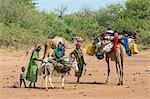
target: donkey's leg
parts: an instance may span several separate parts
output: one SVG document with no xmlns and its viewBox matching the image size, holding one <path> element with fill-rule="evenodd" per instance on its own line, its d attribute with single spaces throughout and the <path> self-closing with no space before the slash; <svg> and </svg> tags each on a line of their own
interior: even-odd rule
<svg viewBox="0 0 150 99">
<path fill-rule="evenodd" d="M 42 77 L 41 86 L 43 86 L 44 81 L 45 77 Z"/>
<path fill-rule="evenodd" d="M 61 83 L 63 90 L 64 88 L 64 75 L 66 74 L 62 74 L 61 79 Z"/>
<path fill-rule="evenodd" d="M 52 74 L 50 74 L 49 79 L 50 84 L 52 89 L 54 89 L 54 86 L 52 82 Z"/>
<path fill-rule="evenodd" d="M 47 86 L 48 79 L 48 75 L 46 75 L 45 80 L 45 85 L 47 91 L 48 89 L 48 84 Z"/>
<path fill-rule="evenodd" d="M 44 66 L 45 76 L 45 86 L 47 91 L 48 89 L 48 83 L 47 85 L 48 81 L 48 77 L 47 70 L 47 65 Z"/>
<path fill-rule="evenodd" d="M 107 74 L 108 72 L 107 76 L 106 83 L 108 83 L 110 72 L 110 67 L 109 62 L 109 58 L 106 54 L 106 60 L 108 69 Z"/>
</svg>

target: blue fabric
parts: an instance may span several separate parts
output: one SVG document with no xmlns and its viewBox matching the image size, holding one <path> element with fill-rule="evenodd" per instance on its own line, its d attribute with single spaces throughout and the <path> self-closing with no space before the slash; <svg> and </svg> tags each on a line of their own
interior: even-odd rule
<svg viewBox="0 0 150 99">
<path fill-rule="evenodd" d="M 63 57 L 65 52 L 65 51 L 59 48 L 56 48 L 55 51 L 56 57 L 59 58 Z"/>
<path fill-rule="evenodd" d="M 129 46 L 128 43 L 128 38 L 126 37 L 123 38 L 124 41 L 124 45 L 127 55 L 130 56 L 132 55 L 131 51 L 128 46 Z"/>
</svg>

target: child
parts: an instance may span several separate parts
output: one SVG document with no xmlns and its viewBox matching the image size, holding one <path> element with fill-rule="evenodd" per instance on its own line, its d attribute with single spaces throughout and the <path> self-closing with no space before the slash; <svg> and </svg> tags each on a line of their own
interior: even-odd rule
<svg viewBox="0 0 150 99">
<path fill-rule="evenodd" d="M 79 68 L 78 69 L 78 64 L 76 60 L 75 55 L 71 53 L 70 56 L 72 63 L 72 64 L 75 69 L 75 73 L 78 72 Z"/>
<path fill-rule="evenodd" d="M 25 87 L 26 89 L 26 86 L 25 77 L 26 79 L 25 74 L 25 68 L 23 67 L 21 68 L 20 79 L 20 88 L 22 84 L 23 81 Z"/>
</svg>

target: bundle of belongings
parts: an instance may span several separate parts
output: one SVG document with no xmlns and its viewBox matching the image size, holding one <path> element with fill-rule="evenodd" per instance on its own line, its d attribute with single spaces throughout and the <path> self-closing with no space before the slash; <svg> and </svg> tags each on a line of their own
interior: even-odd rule
<svg viewBox="0 0 150 99">
<path fill-rule="evenodd" d="M 56 69 L 57 73 L 65 73 L 69 71 L 70 71 L 72 66 L 71 66 L 74 61 L 72 58 L 68 57 L 64 57 L 59 60 L 58 61 L 57 63 L 56 58 L 52 57 L 47 57 L 49 58 L 45 58 L 43 61 L 43 62 L 48 63 L 48 62 L 53 64 L 54 68 L 55 71 Z M 61 63 L 60 64 L 60 62 L 61 62 Z"/>
<path fill-rule="evenodd" d="M 54 51 L 53 55 L 47 58 L 43 59 L 43 63 L 44 63 L 40 69 L 41 69 L 41 72 L 42 70 L 44 75 L 45 73 L 45 67 L 44 69 L 45 64 L 50 63 L 51 63 L 51 66 L 54 66 L 54 70 L 58 72 L 56 73 L 65 73 L 71 70 L 71 66 L 70 65 L 72 61 L 75 61 L 69 57 L 64 57 L 65 53 L 65 47 L 63 43 L 62 45 L 61 41 L 58 45 L 58 46 Z"/>
<path fill-rule="evenodd" d="M 54 70 L 58 71 L 56 72 L 59 73 L 65 73 L 71 70 L 72 64 L 74 65 L 78 65 L 77 64 L 76 60 L 70 57 L 66 57 L 64 56 L 65 54 L 65 47 L 63 43 L 59 42 L 58 46 L 54 51 L 54 52 L 51 57 L 46 58 L 42 61 L 45 63 L 49 63 L 48 62 L 53 64 L 54 68 Z"/>
<path fill-rule="evenodd" d="M 135 42 L 131 42 L 133 43 L 129 44 L 129 49 L 131 50 L 132 54 L 138 54 L 139 53 L 138 50 L 137 44 Z"/>
<path fill-rule="evenodd" d="M 112 30 L 109 30 L 107 31 L 101 35 L 103 43 L 103 45 L 104 45 L 101 50 L 101 53 L 98 54 L 102 54 L 114 51 L 115 54 L 116 52 L 116 51 L 118 43 L 122 44 L 124 47 L 126 51 L 126 53 L 129 57 L 130 56 L 133 54 L 138 54 L 138 49 L 136 44 L 134 40 L 135 40 L 136 34 L 137 33 L 131 32 L 126 35 L 126 34 L 124 35 L 123 33 L 123 35 L 118 33 L 117 31 L 113 32 Z M 94 48 L 93 46 L 94 45 L 89 45 L 89 47 L 89 49 L 87 50 L 88 55 L 93 55 L 93 50 Z M 96 57 L 99 59 L 103 59 L 103 57 Z M 101 55 L 95 55 L 98 56 L 103 56 Z M 97 44 L 96 42 L 97 45 L 95 46 L 98 46 L 98 42 Z M 88 50 L 92 50 L 90 51 L 92 52 L 88 51 Z M 91 47 L 93 47 L 93 48 L 90 48 Z M 100 43 L 101 45 L 102 43 Z M 100 44 L 99 47 L 100 46 L 101 46 Z"/>
<path fill-rule="evenodd" d="M 58 45 L 58 46 L 54 51 L 53 56 L 52 54 L 53 60 L 54 61 L 56 61 L 56 64 L 52 64 L 54 65 L 54 69 L 59 73 L 63 73 L 67 72 L 71 69 L 69 65 L 70 60 L 66 60 L 68 59 L 65 57 L 64 58 L 65 52 L 65 45 L 63 43 L 59 42 Z"/>
</svg>

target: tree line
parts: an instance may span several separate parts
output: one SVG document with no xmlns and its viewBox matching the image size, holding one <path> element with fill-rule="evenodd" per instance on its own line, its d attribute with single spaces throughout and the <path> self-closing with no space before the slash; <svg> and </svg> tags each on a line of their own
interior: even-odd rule
<svg viewBox="0 0 150 99">
<path fill-rule="evenodd" d="M 85 41 L 92 40 L 92 36 L 97 35 L 106 31 L 108 27 L 121 32 L 123 28 L 127 28 L 128 30 L 137 32 L 137 43 L 150 48 L 150 0 L 126 0 L 124 4 L 115 4 L 109 5 L 105 8 L 101 8 L 98 10 L 93 11 L 88 8 L 84 8 L 76 12 L 69 14 L 64 14 L 64 13 L 67 8 L 63 7 L 59 9 L 57 9 L 53 12 L 40 11 L 37 9 L 37 5 L 34 0 L 0 0 L 0 46 L 7 46 L 5 47 L 14 46 L 15 48 L 26 47 L 30 47 L 38 43 L 44 42 L 50 35 L 54 34 L 65 37 L 67 40 L 72 41 L 75 36 L 81 36 Z M 55 13 L 56 11 L 60 13 Z"/>
</svg>

